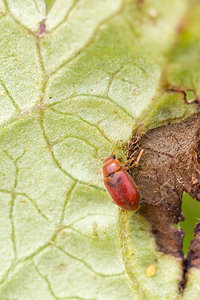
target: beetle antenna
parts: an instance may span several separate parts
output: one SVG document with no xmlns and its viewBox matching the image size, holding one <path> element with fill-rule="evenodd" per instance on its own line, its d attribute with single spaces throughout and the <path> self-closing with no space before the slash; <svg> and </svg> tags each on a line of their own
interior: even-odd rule
<svg viewBox="0 0 200 300">
<path fill-rule="evenodd" d="M 110 156 L 112 156 L 114 153 L 118 145 L 119 141 L 118 139 L 117 142 L 115 146 L 113 151 L 112 152 Z"/>
</svg>

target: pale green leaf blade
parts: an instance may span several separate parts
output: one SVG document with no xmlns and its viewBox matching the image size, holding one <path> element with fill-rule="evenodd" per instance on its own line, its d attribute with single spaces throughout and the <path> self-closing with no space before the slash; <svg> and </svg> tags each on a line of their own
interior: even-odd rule
<svg viewBox="0 0 200 300">
<path fill-rule="evenodd" d="M 48 31 L 52 31 L 54 29 L 55 31 L 55 27 L 57 27 L 65 21 L 68 17 L 68 16 L 73 9 L 76 4 L 77 1 L 71 0 L 67 1 L 67 2 L 64 0 L 57 0 L 53 3 L 49 2 L 51 3 L 48 5 L 52 5 L 52 6 L 48 14 L 46 21 L 46 26 Z"/>
<path fill-rule="evenodd" d="M 186 300 L 192 298 L 190 299 L 198 300 L 200 295 L 199 285 L 200 279 L 200 270 L 196 268 L 191 268 L 188 273 L 186 278 L 187 280 L 186 288 L 185 288 L 183 296 L 183 299 Z"/>
<path fill-rule="evenodd" d="M 1 83 L 1 100 L 3 109 L 5 103 L 5 111 L 8 111 L 2 116 L 1 123 L 13 117 L 18 113 L 28 110 L 38 102 L 41 96 L 43 81 L 43 74 L 37 47 L 35 37 L 30 34 L 7 14 L 0 18 L 0 31 L 5 33 L 1 35 L 0 43 L 1 51 L 0 85 Z M 7 104 L 4 102 L 7 98 Z"/>
<path fill-rule="evenodd" d="M 6 8 L 1 4 L 0 28 L 1 32 L 0 105 L 1 128 L 0 139 L 1 170 L 0 177 L 0 238 L 1 242 L 0 253 L 1 270 L 0 275 L 0 299 L 10 300 L 53 299 L 113 299 L 177 299 L 178 287 L 182 274 L 181 262 L 177 259 L 160 253 L 157 249 L 148 222 L 134 214 L 126 214 L 113 205 L 111 200 L 104 188 L 100 171 L 102 159 L 110 154 L 117 139 L 121 140 L 120 145 L 129 139 L 138 121 L 145 122 L 156 118 L 159 106 L 163 108 L 165 104 L 160 98 L 154 102 L 160 83 L 160 78 L 167 60 L 166 54 L 170 49 L 176 36 L 175 29 L 186 10 L 185 2 L 181 0 L 160 2 L 153 0 L 148 4 L 141 8 L 137 1 L 67 1 L 55 1 L 46 18 L 46 10 L 44 1 L 20 1 L 8 0 Z M 148 278 L 146 270 L 150 264 L 155 264 L 156 275 Z M 155 125 L 168 120 L 169 116 L 163 113 Z M 46 20 L 44 31 L 39 33 L 39 25 Z M 165 274 L 166 269 L 170 270 L 170 278 Z M 116 154 L 125 156 L 119 149 Z M 182 112 L 177 118 L 184 117 Z M 160 284 L 160 276 L 164 280 Z M 188 115 L 193 113 L 192 108 Z"/>
</svg>

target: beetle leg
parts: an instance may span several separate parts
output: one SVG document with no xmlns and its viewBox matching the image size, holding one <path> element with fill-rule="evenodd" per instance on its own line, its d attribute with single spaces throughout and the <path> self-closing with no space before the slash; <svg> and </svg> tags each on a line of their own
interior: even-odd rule
<svg viewBox="0 0 200 300">
<path fill-rule="evenodd" d="M 130 166 L 122 168 L 125 170 L 128 170 L 136 166 L 137 166 L 137 162 L 136 162 Z"/>
<path fill-rule="evenodd" d="M 141 150 L 138 156 L 137 155 L 136 163 L 135 161 L 134 166 L 139 164 L 139 161 L 144 151 L 144 149 L 141 149 Z M 130 159 L 124 163 L 124 165 L 128 164 L 136 158 L 132 158 Z M 131 168 L 133 166 L 132 164 Z"/>
<path fill-rule="evenodd" d="M 134 167 L 134 166 L 138 166 L 140 160 L 143 154 L 144 150 L 145 149 L 141 149 L 141 150 L 136 160 L 136 162 L 129 167 L 126 167 L 125 170 L 128 170 Z"/>
<path fill-rule="evenodd" d="M 109 177 L 107 177 L 103 179 L 105 180 L 103 181 L 108 181 L 109 179 Z"/>
<path fill-rule="evenodd" d="M 145 149 L 141 149 L 141 150 L 138 156 L 136 161 L 137 165 L 138 165 L 141 158 L 143 154 L 144 150 Z"/>
<path fill-rule="evenodd" d="M 126 165 L 133 161 L 134 159 L 135 161 L 135 157 L 134 157 L 130 159 L 125 162 L 124 165 Z"/>
</svg>

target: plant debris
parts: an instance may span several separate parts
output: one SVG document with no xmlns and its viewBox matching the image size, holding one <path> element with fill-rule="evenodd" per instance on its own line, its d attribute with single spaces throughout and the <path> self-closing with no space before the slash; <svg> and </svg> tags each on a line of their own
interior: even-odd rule
<svg viewBox="0 0 200 300">
<path fill-rule="evenodd" d="M 184 122 L 176 124 L 160 127 L 149 131 L 138 139 L 138 134 L 135 132 L 131 141 L 128 146 L 128 158 L 135 156 L 139 153 L 140 149 L 145 149 L 138 167 L 130 170 L 135 182 L 140 188 L 141 202 L 141 206 L 138 213 L 146 218 L 152 224 L 152 232 L 154 233 L 158 249 L 164 253 L 171 254 L 179 258 L 183 258 L 182 246 L 184 234 L 183 230 L 174 226 L 184 219 L 181 209 L 182 197 L 184 190 L 200 202 L 200 119 L 198 113 Z M 191 246 L 196 243 L 200 253 L 200 243 L 196 236 L 195 242 Z M 190 261 L 196 261 L 192 256 L 192 247 L 189 256 L 190 254 Z M 200 256 L 199 254 L 198 265 L 200 267 Z"/>
</svg>

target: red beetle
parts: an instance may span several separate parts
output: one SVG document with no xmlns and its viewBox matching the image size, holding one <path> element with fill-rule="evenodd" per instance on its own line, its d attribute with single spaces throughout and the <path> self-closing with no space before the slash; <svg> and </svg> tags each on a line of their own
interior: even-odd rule
<svg viewBox="0 0 200 300">
<path fill-rule="evenodd" d="M 117 146 L 118 142 L 117 143 L 114 150 L 110 156 L 104 160 L 103 171 L 104 180 L 104 184 L 107 190 L 111 196 L 115 204 L 116 204 L 122 208 L 127 210 L 134 211 L 138 210 L 140 202 L 140 196 L 137 188 L 132 178 L 128 173 L 127 170 L 135 166 L 137 166 L 142 155 L 143 151 L 142 149 L 139 154 L 135 163 L 129 167 L 125 166 L 134 159 L 128 160 L 124 165 L 115 157 L 114 152 Z"/>
</svg>

